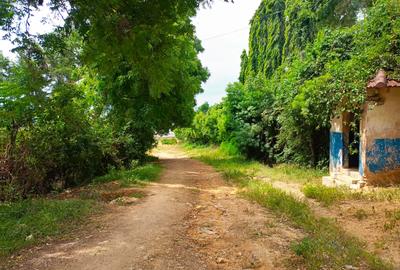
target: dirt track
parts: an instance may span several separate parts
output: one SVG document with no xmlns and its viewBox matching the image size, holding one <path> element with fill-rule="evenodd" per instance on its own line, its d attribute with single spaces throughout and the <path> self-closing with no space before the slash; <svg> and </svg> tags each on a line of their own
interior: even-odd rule
<svg viewBox="0 0 400 270">
<path fill-rule="evenodd" d="M 234 188 L 226 185 L 219 174 L 210 167 L 200 162 L 186 158 L 177 147 L 165 147 L 155 151 L 165 169 L 159 182 L 147 187 L 146 191 L 149 195 L 140 202 L 129 206 L 115 206 L 114 211 L 100 217 L 96 222 L 102 229 L 95 229 L 81 232 L 74 240 L 64 241 L 35 249 L 29 257 L 15 265 L 15 269 L 35 269 L 58 270 L 62 269 L 83 270 L 191 269 L 293 269 L 288 263 L 288 258 L 292 256 L 289 244 L 302 237 L 302 233 L 280 221 L 266 210 L 239 197 Z"/>
</svg>

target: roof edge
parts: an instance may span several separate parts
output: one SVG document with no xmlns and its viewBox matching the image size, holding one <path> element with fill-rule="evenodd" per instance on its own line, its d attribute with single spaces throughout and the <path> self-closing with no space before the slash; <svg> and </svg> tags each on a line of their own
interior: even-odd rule
<svg viewBox="0 0 400 270">
<path fill-rule="evenodd" d="M 367 87 L 367 89 L 371 89 L 388 88 L 400 87 L 400 81 L 398 80 L 389 79 L 386 74 L 385 70 L 381 69 L 380 69 L 374 79 L 369 81 Z"/>
</svg>

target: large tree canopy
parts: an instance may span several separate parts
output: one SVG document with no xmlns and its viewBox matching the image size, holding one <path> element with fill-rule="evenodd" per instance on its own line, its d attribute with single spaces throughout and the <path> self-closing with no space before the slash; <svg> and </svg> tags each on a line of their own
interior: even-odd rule
<svg viewBox="0 0 400 270">
<path fill-rule="evenodd" d="M 209 77 L 197 57 L 197 53 L 202 50 L 201 45 L 194 35 L 194 28 L 189 19 L 195 14 L 200 5 L 210 5 L 213 1 L 197 0 L 182 0 L 170 2 L 162 0 L 146 1 L 133 0 L 127 1 L 113 0 L 115 1 L 101 0 L 96 2 L 81 0 L 51 0 L 47 1 L 39 0 L 8 0 L 2 2 L 2 12 L 0 16 L 0 26 L 17 42 L 20 50 L 34 51 L 36 39 L 28 33 L 28 28 L 31 12 L 47 4 L 51 10 L 63 17 L 65 24 L 57 30 L 55 35 L 45 37 L 48 45 L 50 40 L 52 46 L 62 46 L 62 40 L 72 32 L 77 31 L 82 38 L 82 52 L 81 57 L 84 63 L 97 72 L 97 78 L 102 81 L 101 90 L 116 111 L 118 107 L 128 108 L 147 105 L 147 112 L 151 106 L 159 112 L 146 113 L 151 118 L 159 124 L 154 128 L 164 130 L 172 126 L 187 123 L 190 119 L 195 95 L 201 92 L 201 83 Z M 176 106 L 181 107 L 182 110 L 171 112 L 167 111 Z M 168 110 L 161 113 L 161 108 Z M 155 120 L 156 113 L 160 118 Z"/>
<path fill-rule="evenodd" d="M 97 1 L 77 0 L 6 0 L 0 2 L 0 27 L 15 44 L 15 51 L 19 56 L 16 64 L 0 57 L 0 144 L 5 150 L 0 159 L 5 159 L 15 179 L 10 179 L 10 183 L 16 183 L 24 195 L 32 189 L 48 191 L 54 181 L 64 181 L 66 185 L 71 185 L 94 175 L 105 172 L 110 166 L 128 166 L 133 159 L 143 160 L 146 152 L 154 145 L 154 133 L 166 133 L 169 129 L 190 124 L 194 114 L 195 95 L 202 91 L 201 85 L 208 77 L 208 72 L 197 57 L 202 50 L 200 42 L 195 36 L 191 18 L 199 7 L 213 4 L 210 0 L 145 1 L 139 0 L 101 0 Z M 53 32 L 36 36 L 29 32 L 29 24 L 35 10 L 48 6 L 54 13 L 59 15 L 62 22 Z M 0 183 L 0 200 L 2 191 Z"/>
</svg>

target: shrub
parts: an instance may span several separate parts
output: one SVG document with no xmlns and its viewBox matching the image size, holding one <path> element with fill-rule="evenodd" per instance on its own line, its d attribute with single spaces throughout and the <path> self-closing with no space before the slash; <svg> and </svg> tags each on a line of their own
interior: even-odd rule
<svg viewBox="0 0 400 270">
<path fill-rule="evenodd" d="M 160 140 L 162 144 L 167 145 L 174 145 L 178 143 L 177 139 L 175 138 L 161 138 L 161 140 Z"/>
</svg>

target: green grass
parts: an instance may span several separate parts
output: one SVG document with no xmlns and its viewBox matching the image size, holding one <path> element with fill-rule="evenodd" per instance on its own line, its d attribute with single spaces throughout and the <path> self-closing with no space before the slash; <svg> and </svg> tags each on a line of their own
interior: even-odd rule
<svg viewBox="0 0 400 270">
<path fill-rule="evenodd" d="M 387 219 L 387 221 L 384 225 L 384 229 L 387 230 L 385 231 L 392 230 L 397 227 L 400 223 L 400 210 L 397 210 L 393 211 L 387 211 L 386 210 L 385 215 Z"/>
<path fill-rule="evenodd" d="M 309 198 L 314 199 L 320 202 L 325 206 L 329 206 L 339 201 L 341 201 L 351 197 L 351 191 L 346 188 L 344 188 L 328 187 L 316 184 L 308 184 L 304 186 L 302 190 L 306 197 Z"/>
<path fill-rule="evenodd" d="M 306 184 L 302 190 L 306 197 L 309 198 L 314 199 L 322 203 L 323 206 L 329 206 L 336 203 L 346 200 L 353 200 L 376 201 L 400 201 L 400 188 L 378 188 L 374 190 L 368 191 L 351 190 L 350 188 L 342 187 L 327 187 L 320 184 Z"/>
<path fill-rule="evenodd" d="M 114 170 L 105 176 L 99 177 L 93 180 L 91 185 L 81 192 L 78 199 L 59 200 L 46 198 L 23 200 L 15 202 L 5 203 L 0 203 L 0 256 L 8 255 L 22 248 L 42 241 L 50 236 L 57 236 L 67 233 L 78 226 L 85 218 L 96 210 L 100 209 L 101 203 L 100 192 L 96 189 L 96 185 L 116 180 L 121 183 L 121 187 L 125 187 L 135 185 L 143 185 L 148 182 L 156 180 L 160 175 L 162 168 L 158 163 L 151 163 L 128 170 Z M 144 194 L 134 193 L 133 197 L 142 198 Z"/>
<path fill-rule="evenodd" d="M 346 265 L 350 265 L 359 266 L 363 264 L 368 265 L 368 269 L 374 269 L 378 270 L 391 269 L 392 267 L 382 261 L 377 257 L 365 251 L 363 243 L 352 237 L 347 235 L 342 229 L 337 226 L 333 220 L 317 217 L 312 211 L 307 203 L 300 201 L 288 194 L 280 190 L 273 187 L 269 184 L 259 181 L 250 181 L 244 193 L 247 197 L 265 207 L 269 208 L 277 214 L 288 218 L 297 226 L 305 231 L 308 236 L 298 243 L 293 243 L 292 247 L 296 254 L 302 257 L 308 269 L 342 269 Z"/>
<path fill-rule="evenodd" d="M 259 175 L 266 175 L 273 181 L 281 181 L 289 183 L 297 183 L 302 185 L 310 183 L 320 183 L 323 175 L 324 176 L 328 174 L 328 171 L 309 168 L 304 168 L 296 165 L 288 164 L 280 164 L 270 168 L 265 165 Z"/>
<path fill-rule="evenodd" d="M 176 138 L 161 138 L 160 141 L 162 144 L 167 145 L 176 145 L 178 142 Z"/>
<path fill-rule="evenodd" d="M 248 198 L 273 211 L 276 215 L 284 217 L 291 221 L 293 225 L 303 230 L 308 235 L 303 240 L 292 245 L 293 250 L 302 260 L 307 269 L 343 269 L 345 265 L 361 266 L 378 270 L 392 269 L 392 266 L 384 262 L 374 255 L 365 251 L 363 243 L 347 234 L 332 220 L 316 216 L 306 201 L 302 201 L 283 191 L 273 187 L 269 182 L 257 180 L 258 175 L 265 175 L 273 180 L 288 181 L 300 183 L 315 183 L 314 178 L 319 178 L 321 172 L 309 169 L 304 172 L 298 167 L 283 165 L 272 168 L 267 168 L 262 164 L 252 161 L 248 161 L 237 155 L 232 155 L 215 147 L 210 148 L 186 146 L 188 153 L 192 156 L 215 167 L 230 182 L 242 187 L 242 194 Z M 331 204 L 339 195 L 333 190 L 313 190 L 307 185 L 311 195 L 317 198 L 322 198 L 327 194 L 326 202 Z"/>
<path fill-rule="evenodd" d="M 214 147 L 199 146 L 190 144 L 183 145 L 186 150 L 190 152 L 191 155 L 205 162 L 214 166 L 217 170 L 221 169 L 225 172 L 227 171 L 240 172 L 245 174 L 250 177 L 257 178 L 266 178 L 262 180 L 272 181 L 279 181 L 291 183 L 297 183 L 303 185 L 309 183 L 320 183 L 323 176 L 328 174 L 327 171 L 309 168 L 304 168 L 296 165 L 286 164 L 280 164 L 273 167 L 269 167 L 256 161 L 248 160 L 237 154 L 230 154 L 235 151 L 223 145 L 220 147 L 222 148 Z"/>
<path fill-rule="evenodd" d="M 88 215 L 97 209 L 95 202 L 88 200 L 61 200 L 39 199 L 34 199 L 17 202 L 0 204 L 0 256 L 7 255 L 19 249 L 41 241 L 46 237 L 59 235 L 67 232 L 82 221 Z"/>
<path fill-rule="evenodd" d="M 162 166 L 157 163 L 151 163 L 131 169 L 119 170 L 113 170 L 108 174 L 104 176 L 98 177 L 93 180 L 93 184 L 98 184 L 105 183 L 113 181 L 119 181 L 123 187 L 128 187 L 134 185 L 143 185 L 148 182 L 155 181 L 159 176 L 162 170 Z"/>
</svg>

